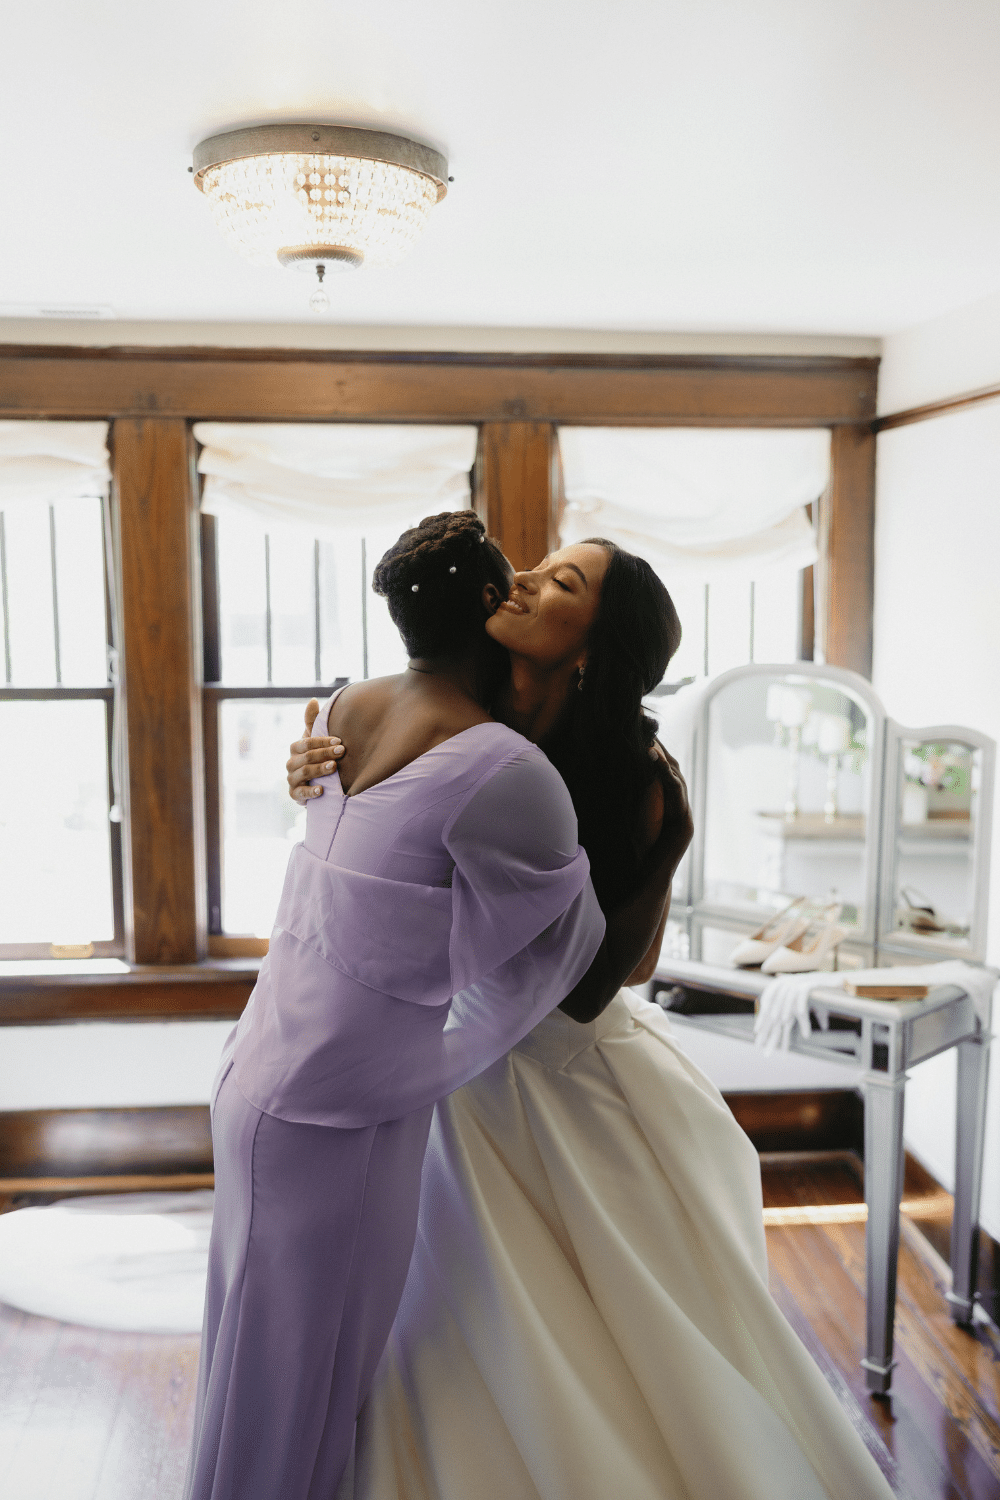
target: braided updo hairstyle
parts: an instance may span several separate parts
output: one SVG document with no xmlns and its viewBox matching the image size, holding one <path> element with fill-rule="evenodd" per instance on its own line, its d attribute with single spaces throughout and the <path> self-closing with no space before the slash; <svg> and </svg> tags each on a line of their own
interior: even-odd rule
<svg viewBox="0 0 1000 1500">
<path fill-rule="evenodd" d="M 511 571 L 498 546 L 486 536 L 485 526 L 473 510 L 460 510 L 427 517 L 417 526 L 403 533 L 382 557 L 373 573 L 372 590 L 386 599 L 389 611 L 410 657 L 458 656 L 473 644 L 491 659 L 498 654 L 495 645 L 482 628 L 490 613 L 483 604 L 483 587 L 492 583 L 502 600 L 508 596 Z"/>
</svg>

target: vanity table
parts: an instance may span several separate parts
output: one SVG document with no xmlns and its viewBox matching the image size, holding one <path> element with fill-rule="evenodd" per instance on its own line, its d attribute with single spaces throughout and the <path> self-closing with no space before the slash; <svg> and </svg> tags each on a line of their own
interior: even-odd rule
<svg viewBox="0 0 1000 1500">
<path fill-rule="evenodd" d="M 984 958 L 995 746 L 988 737 L 957 725 L 910 730 L 891 722 L 865 679 L 838 669 L 803 662 L 792 667 L 749 666 L 723 675 L 705 688 L 688 746 L 671 744 L 670 723 L 662 725 L 666 743 L 684 759 L 695 817 L 695 839 L 676 878 L 668 932 L 650 992 L 660 1005 L 702 1028 L 753 1045 L 754 1004 L 769 980 L 758 970 L 736 969 L 727 961 L 732 948 L 796 896 L 839 903 L 847 935 L 836 958 L 841 969 L 930 963 L 957 957 L 978 965 Z M 991 1021 L 961 988 L 938 985 L 921 1001 L 857 999 L 819 972 L 809 995 L 810 1032 L 794 1029 L 789 1050 L 862 1070 L 865 1122 L 867 1346 L 863 1367 L 870 1392 L 890 1390 L 903 1164 L 903 1102 L 908 1067 L 954 1047 L 958 1066 L 951 1312 L 956 1323 L 970 1323 L 975 1300 L 979 1211 Z"/>
</svg>

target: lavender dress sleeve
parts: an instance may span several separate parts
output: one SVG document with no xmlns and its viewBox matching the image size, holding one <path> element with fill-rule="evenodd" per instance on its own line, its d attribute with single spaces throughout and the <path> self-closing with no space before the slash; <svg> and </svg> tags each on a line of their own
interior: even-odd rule
<svg viewBox="0 0 1000 1500">
<path fill-rule="evenodd" d="M 577 819 L 565 784 L 551 765 L 540 757 L 509 762 L 484 784 L 446 830 L 446 841 L 457 863 L 453 884 L 452 979 L 456 990 L 446 1026 L 439 1078 L 441 1097 L 468 1081 L 507 1052 L 565 997 L 588 970 L 604 937 L 605 921 L 589 878 L 589 863 L 577 844 Z M 546 924 L 532 942 L 518 947 L 515 932 L 524 919 L 524 905 L 533 906 Z M 566 906 L 564 880 L 579 890 Z M 484 974 L 479 958 L 489 953 L 490 966 Z"/>
</svg>

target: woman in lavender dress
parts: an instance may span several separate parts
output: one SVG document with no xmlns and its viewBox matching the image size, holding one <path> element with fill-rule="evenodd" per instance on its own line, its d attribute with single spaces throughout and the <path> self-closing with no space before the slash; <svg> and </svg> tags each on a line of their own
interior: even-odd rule
<svg viewBox="0 0 1000 1500">
<path fill-rule="evenodd" d="M 392 1325 L 414 1241 L 421 1169 L 433 1103 L 500 1056 L 560 999 L 600 1009 L 655 930 L 679 849 L 661 846 L 659 893 L 608 931 L 594 896 L 567 789 L 540 751 L 485 712 L 496 654 L 481 625 L 507 588 L 503 562 L 471 511 L 430 518 L 386 555 L 374 576 L 412 655 L 407 673 L 347 688 L 324 712 L 351 747 L 307 819 L 306 840 L 292 854 L 267 958 L 244 1016 L 226 1046 L 212 1097 L 217 1189 L 194 1439 L 186 1494 L 195 1500 L 331 1500 L 351 1452 L 356 1418 Z"/>
<path fill-rule="evenodd" d="M 772 1500 L 888 1500 L 890 1489 L 821 1374 L 769 1295 L 758 1158 L 717 1091 L 676 1046 L 664 1013 L 625 988 L 597 1015 L 571 1003 L 551 1012 L 504 1058 L 436 1106 L 423 1176 L 418 1234 L 407 1284 L 387 1349 L 359 1420 L 356 1463 L 337 1500 Z M 648 755 L 652 732 L 640 700 L 659 679 L 677 639 L 663 589 L 645 564 L 604 544 L 584 544 L 554 553 L 532 572 L 515 575 L 511 598 L 486 627 L 511 653 L 510 681 L 494 700 L 494 713 L 543 745 L 572 792 L 597 894 L 610 922 L 644 884 L 643 853 L 658 830 L 658 805 Z M 301 784 L 330 747 L 306 741 L 292 747 L 292 794 L 316 795 Z M 660 934 L 630 982 L 652 977 Z"/>
</svg>

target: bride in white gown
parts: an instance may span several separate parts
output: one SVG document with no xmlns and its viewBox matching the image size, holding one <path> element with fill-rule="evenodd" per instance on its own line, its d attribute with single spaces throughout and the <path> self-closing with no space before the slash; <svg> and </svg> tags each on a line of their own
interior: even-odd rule
<svg viewBox="0 0 1000 1500">
<path fill-rule="evenodd" d="M 437 1106 L 424 1167 L 417 1241 L 401 1306 L 370 1395 L 359 1416 L 355 1459 L 336 1500 L 876 1500 L 892 1492 L 821 1374 L 769 1295 L 758 1158 L 717 1090 L 677 1047 L 663 1011 L 624 988 L 596 1019 L 576 1019 L 556 1009 L 507 1057 Z M 512 654 L 511 691 L 493 712 L 544 746 L 568 782 L 604 910 L 637 852 L 609 835 L 608 807 L 593 802 L 614 795 L 591 751 L 599 744 L 609 765 L 608 726 L 623 722 L 621 695 L 640 696 L 661 677 L 680 631 L 655 629 L 665 590 L 640 560 L 612 551 L 596 571 L 586 544 L 554 554 L 532 573 L 515 575 L 512 607 L 502 606 L 487 628 Z M 303 741 L 293 747 L 289 781 L 297 794 L 330 747 Z M 631 982 L 651 977 L 658 940 Z M 555 690 L 537 691 L 545 674 Z M 590 692 L 572 693 L 582 676 Z"/>
<path fill-rule="evenodd" d="M 661 1009 L 624 989 L 596 1021 L 582 1026 L 556 1010 L 501 1062 L 438 1106 L 424 1169 L 419 1232 L 404 1297 L 373 1389 L 360 1415 L 355 1473 L 338 1500 L 818 1500 L 889 1496 L 891 1491 L 821 1374 L 768 1293 L 758 1156 L 715 1088 L 677 1047 Z"/>
</svg>

